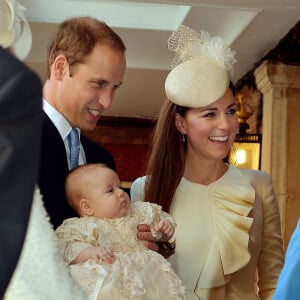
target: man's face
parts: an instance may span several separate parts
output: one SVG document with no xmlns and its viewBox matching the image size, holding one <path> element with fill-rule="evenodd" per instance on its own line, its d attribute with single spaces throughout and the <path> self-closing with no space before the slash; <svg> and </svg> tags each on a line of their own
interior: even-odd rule
<svg viewBox="0 0 300 300">
<path fill-rule="evenodd" d="M 83 130 L 93 130 L 101 116 L 102 112 L 110 107 L 112 103 L 116 89 L 122 84 L 126 66 L 125 58 L 125 54 L 110 48 L 108 46 L 97 44 L 91 53 L 86 59 L 84 63 L 65 68 L 64 74 L 58 85 L 55 105 L 57 110 L 68 120 L 72 127 L 77 127 Z"/>
</svg>

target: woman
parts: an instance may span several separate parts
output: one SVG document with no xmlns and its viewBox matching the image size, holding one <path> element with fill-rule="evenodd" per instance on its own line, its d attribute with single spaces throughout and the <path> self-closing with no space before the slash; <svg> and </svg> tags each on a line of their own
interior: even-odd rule
<svg viewBox="0 0 300 300">
<path fill-rule="evenodd" d="M 176 51 L 175 66 L 169 74 L 165 83 L 167 98 L 161 109 L 157 124 L 147 172 L 150 176 L 137 179 L 133 184 L 131 191 L 132 200 L 143 200 L 157 203 L 173 216 L 177 225 L 176 234 L 176 252 L 168 259 L 186 287 L 187 299 L 211 299 L 215 300 L 230 299 L 271 299 L 275 290 L 277 279 L 283 263 L 283 254 L 278 206 L 270 177 L 264 172 L 237 168 L 224 162 L 238 129 L 238 122 L 236 114 L 236 103 L 229 74 L 235 61 L 234 53 L 226 47 L 220 38 L 211 38 L 207 32 L 198 33 L 182 25 L 169 39 L 169 49 Z"/>
</svg>

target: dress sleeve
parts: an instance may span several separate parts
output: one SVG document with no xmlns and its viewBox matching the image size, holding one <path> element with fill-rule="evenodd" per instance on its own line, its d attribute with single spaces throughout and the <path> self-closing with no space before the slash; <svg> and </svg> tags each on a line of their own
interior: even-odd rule
<svg viewBox="0 0 300 300">
<path fill-rule="evenodd" d="M 56 229 L 56 233 L 58 241 L 59 248 L 66 262 L 69 264 L 75 259 L 82 250 L 89 246 L 98 246 L 97 239 L 99 234 L 96 226 L 93 226 L 92 223 L 88 224 L 84 222 L 79 218 L 73 218 L 64 221 L 63 224 Z"/>
<path fill-rule="evenodd" d="M 271 178 L 266 172 L 262 172 L 263 177 L 262 200 L 263 218 L 262 241 L 261 251 L 258 263 L 259 287 L 259 291 L 260 299 L 271 300 L 274 293 L 279 275 L 283 265 L 283 260 L 284 256 L 283 251 L 283 246 L 281 234 L 280 214 L 277 199 L 274 190 Z"/>
<path fill-rule="evenodd" d="M 171 215 L 162 210 L 162 207 L 154 203 L 150 203 L 153 209 L 154 220 L 153 218 L 154 227 L 160 220 L 165 220 L 169 222 L 175 227 L 176 227 L 176 225 L 175 221 Z"/>
<path fill-rule="evenodd" d="M 145 177 L 140 177 L 135 180 L 132 184 L 130 191 L 130 195 L 131 199 L 132 202 L 137 201 L 143 201 L 144 199 L 144 189 L 146 177 L 144 176 Z"/>
</svg>

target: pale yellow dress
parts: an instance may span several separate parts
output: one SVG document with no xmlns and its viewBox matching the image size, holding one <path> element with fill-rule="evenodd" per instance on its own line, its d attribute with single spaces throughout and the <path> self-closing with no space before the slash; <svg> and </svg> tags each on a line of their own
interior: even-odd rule
<svg viewBox="0 0 300 300">
<path fill-rule="evenodd" d="M 280 225 L 279 209 L 270 176 L 264 172 L 244 169 L 239 169 L 229 165 L 226 173 L 217 181 L 206 186 L 194 183 L 182 178 L 175 195 L 170 212 L 177 224 L 176 233 L 176 253 L 168 259 L 185 286 L 188 300 L 200 299 L 211 300 L 251 300 L 258 299 L 271 300 L 276 287 L 276 283 L 283 263 L 283 252 Z M 145 176 L 136 180 L 132 185 L 131 196 L 133 201 L 143 199 L 143 192 Z"/>
<path fill-rule="evenodd" d="M 102 219 L 91 217 L 72 218 L 64 221 L 62 225 L 57 228 L 56 232 L 61 250 L 66 261 L 69 263 L 85 248 L 90 245 L 95 246 L 101 245 L 108 248 L 112 249 L 116 258 L 114 264 L 96 263 L 91 260 L 80 264 L 70 265 L 71 274 L 74 280 L 82 286 L 88 295 L 88 299 L 98 299 L 121 300 L 129 299 L 144 300 L 156 300 L 160 299 L 169 300 L 185 299 L 184 288 L 180 280 L 171 267 L 171 264 L 162 256 L 156 252 L 149 250 L 144 246 L 143 242 L 137 239 L 137 225 L 142 224 L 150 224 L 153 235 L 158 235 L 154 230 L 154 226 L 161 219 L 166 219 L 176 225 L 173 220 L 169 215 L 162 211 L 160 206 L 154 204 L 142 202 L 136 202 L 131 204 L 130 208 L 125 217 L 113 219 Z"/>
</svg>

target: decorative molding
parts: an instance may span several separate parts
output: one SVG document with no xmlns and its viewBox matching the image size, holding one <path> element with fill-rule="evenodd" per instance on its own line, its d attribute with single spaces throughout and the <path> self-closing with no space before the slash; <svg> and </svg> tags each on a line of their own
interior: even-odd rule
<svg viewBox="0 0 300 300">
<path fill-rule="evenodd" d="M 245 85 L 250 86 L 248 87 L 256 88 L 256 84 L 253 72 L 266 61 L 269 63 L 278 64 L 276 63 L 280 62 L 287 65 L 296 66 L 300 66 L 300 21 L 298 21 L 292 29 L 288 33 L 284 38 L 280 40 L 278 44 L 263 57 L 255 64 L 251 70 L 240 79 L 236 82 L 235 86 L 237 90 L 238 90 Z"/>
</svg>

